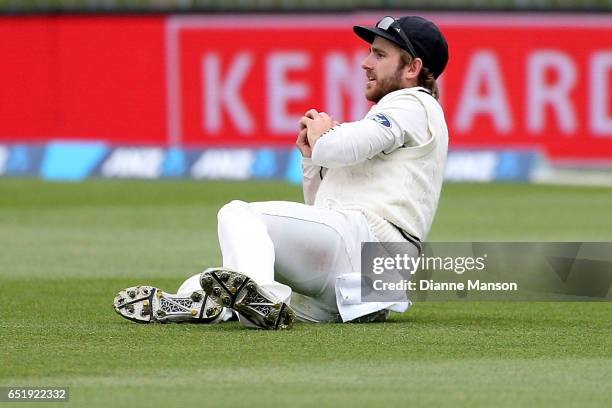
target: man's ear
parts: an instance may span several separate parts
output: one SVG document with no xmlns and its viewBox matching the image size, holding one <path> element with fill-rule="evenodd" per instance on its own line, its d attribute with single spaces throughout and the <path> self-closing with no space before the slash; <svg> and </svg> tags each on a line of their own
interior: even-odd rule
<svg viewBox="0 0 612 408">
<path fill-rule="evenodd" d="M 419 75 L 423 66 L 423 62 L 420 58 L 416 58 L 415 57 L 407 67 L 408 68 L 407 73 L 406 73 L 409 79 L 414 79 L 418 78 Z"/>
<path fill-rule="evenodd" d="M 410 64 L 410 68 L 414 73 L 414 77 L 417 78 L 421 72 L 421 70 L 423 67 L 423 60 L 419 58 L 416 58 L 412 60 L 412 64 Z"/>
</svg>

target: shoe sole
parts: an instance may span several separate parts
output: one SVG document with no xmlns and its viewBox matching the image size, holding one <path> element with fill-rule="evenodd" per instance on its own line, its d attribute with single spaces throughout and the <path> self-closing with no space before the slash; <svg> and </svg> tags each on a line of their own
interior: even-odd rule
<svg viewBox="0 0 612 408">
<path fill-rule="evenodd" d="M 287 303 L 274 301 L 274 297 L 264 290 L 254 281 L 242 273 L 223 268 L 211 268 L 206 270 L 201 274 L 200 283 L 205 293 L 217 303 L 225 307 L 229 307 L 240 313 L 242 317 L 248 320 L 259 328 L 271 330 L 290 329 L 295 321 L 296 314 Z"/>
<path fill-rule="evenodd" d="M 152 323 L 187 322 L 209 323 L 215 320 L 221 313 L 223 308 L 216 303 L 202 291 L 195 291 L 188 297 L 167 293 L 155 287 L 149 286 L 134 286 L 120 291 L 116 296 L 113 303 L 113 307 L 118 314 L 127 319 L 139 323 Z"/>
</svg>

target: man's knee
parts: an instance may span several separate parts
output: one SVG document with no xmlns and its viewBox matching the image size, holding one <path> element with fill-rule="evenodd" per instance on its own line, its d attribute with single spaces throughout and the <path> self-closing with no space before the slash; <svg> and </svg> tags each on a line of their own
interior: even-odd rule
<svg viewBox="0 0 612 408">
<path fill-rule="evenodd" d="M 217 214 L 218 222 L 221 223 L 225 220 L 232 217 L 236 216 L 237 214 L 244 213 L 248 208 L 248 203 L 240 200 L 234 200 L 221 207 Z"/>
</svg>

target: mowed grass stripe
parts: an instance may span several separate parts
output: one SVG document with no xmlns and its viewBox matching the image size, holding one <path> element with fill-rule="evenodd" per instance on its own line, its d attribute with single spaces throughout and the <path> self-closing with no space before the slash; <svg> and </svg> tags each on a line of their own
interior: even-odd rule
<svg viewBox="0 0 612 408">
<path fill-rule="evenodd" d="M 609 379 L 612 372 L 612 308 L 610 303 L 571 303 L 479 302 L 417 303 L 409 313 L 395 316 L 386 324 L 298 324 L 292 332 L 247 331 L 235 323 L 213 326 L 183 325 L 138 325 L 121 319 L 110 306 L 116 290 L 136 284 L 150 283 L 172 291 L 187 277 L 221 261 L 216 239 L 216 211 L 228 200 L 302 199 L 300 188 L 282 183 L 129 182 L 94 181 L 76 184 L 4 179 L 0 181 L 0 283 L 4 299 L 0 304 L 0 385 L 71 385 L 71 405 L 131 407 L 154 403 L 160 405 L 195 404 L 205 406 L 335 405 L 342 406 L 420 405 L 445 406 L 610 406 Z M 445 185 L 431 240 L 612 240 L 612 190 L 504 184 L 449 184 Z"/>
</svg>

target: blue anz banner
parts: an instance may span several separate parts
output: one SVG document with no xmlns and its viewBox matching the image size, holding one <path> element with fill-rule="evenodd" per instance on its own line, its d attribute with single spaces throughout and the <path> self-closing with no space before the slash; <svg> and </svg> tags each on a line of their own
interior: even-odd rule
<svg viewBox="0 0 612 408">
<path fill-rule="evenodd" d="M 534 173 L 537 168 L 544 165 L 544 160 L 539 153 L 532 151 L 506 150 L 499 151 L 495 150 L 457 150 L 449 152 L 445 169 L 445 181 L 452 181 L 480 182 L 501 181 L 531 181 Z"/>
<path fill-rule="evenodd" d="M 0 144 L 0 176 L 11 177 L 38 177 L 52 181 L 78 181 L 90 178 L 121 179 L 176 179 L 217 180 L 242 180 L 257 179 L 284 180 L 294 183 L 302 183 L 301 155 L 297 149 L 275 148 L 220 148 L 186 149 L 174 147 L 167 148 L 152 146 L 109 146 L 103 143 L 83 143 L 53 142 L 46 144 Z M 531 181 L 536 170 L 543 165 L 544 160 L 537 152 L 513 150 L 458 150 L 449 152 L 445 173 L 445 180 L 452 181 L 487 182 L 492 181 Z"/>
<path fill-rule="evenodd" d="M 77 181 L 85 179 L 91 174 L 92 170 L 106 155 L 109 149 L 104 144 L 98 143 L 79 144 L 71 143 L 50 143 L 46 149 L 40 172 L 41 176 L 45 179 L 50 180 L 60 180 Z"/>
<path fill-rule="evenodd" d="M 22 144 L 4 145 L 0 144 L 0 176 L 19 177 L 34 177 L 39 175 L 41 164 L 45 154 L 45 146 L 39 145 L 30 145 Z"/>
</svg>

